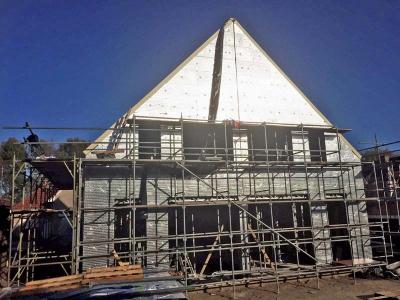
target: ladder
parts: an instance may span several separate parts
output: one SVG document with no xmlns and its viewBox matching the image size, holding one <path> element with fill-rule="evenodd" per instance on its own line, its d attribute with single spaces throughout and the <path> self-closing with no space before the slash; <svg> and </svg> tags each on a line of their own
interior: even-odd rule
<svg viewBox="0 0 400 300">
<path fill-rule="evenodd" d="M 274 271 L 276 271 L 275 267 L 269 257 L 266 251 L 264 246 L 261 246 L 261 244 L 260 240 L 257 237 L 250 224 L 248 224 L 248 229 L 251 235 L 257 244 L 259 244 L 261 247 L 260 248 L 261 253 L 263 254 L 264 262 L 265 266 L 267 264 L 269 264 L 270 268 Z"/>
<path fill-rule="evenodd" d="M 189 277 L 190 274 L 192 274 L 194 278 L 198 278 L 198 277 L 194 269 L 189 257 L 187 255 L 185 256 L 182 252 L 179 256 L 179 262 L 184 273 Z"/>
</svg>

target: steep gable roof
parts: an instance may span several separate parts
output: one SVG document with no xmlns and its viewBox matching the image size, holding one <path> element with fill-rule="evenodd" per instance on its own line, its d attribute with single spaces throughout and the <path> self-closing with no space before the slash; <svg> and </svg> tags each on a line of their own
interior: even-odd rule
<svg viewBox="0 0 400 300">
<path fill-rule="evenodd" d="M 237 120 L 251 122 L 260 122 L 323 125 L 332 125 L 328 120 L 276 64 L 271 58 L 240 24 L 237 20 L 230 18 L 221 28 L 223 35 L 222 60 L 218 110 L 216 114 L 216 121 L 229 120 Z M 144 117 L 156 117 L 206 120 L 208 119 L 217 41 L 219 31 L 217 31 L 143 98 L 130 108 L 123 118 L 129 118 L 133 115 Z M 106 131 L 95 142 L 104 141 L 111 135 L 111 131 Z M 93 149 L 96 145 L 92 145 L 87 149 Z"/>
<path fill-rule="evenodd" d="M 273 61 L 267 54 L 243 28 L 236 19 L 229 19 L 220 30 L 224 30 L 222 69 L 219 106 L 217 114 L 217 120 L 232 119 L 236 120 L 260 122 L 295 123 L 329 125 L 329 122 Z M 130 113 L 140 116 L 178 118 L 199 119 L 206 120 L 208 116 L 217 33 L 215 33 L 200 47 L 147 95 L 130 109 Z"/>
</svg>

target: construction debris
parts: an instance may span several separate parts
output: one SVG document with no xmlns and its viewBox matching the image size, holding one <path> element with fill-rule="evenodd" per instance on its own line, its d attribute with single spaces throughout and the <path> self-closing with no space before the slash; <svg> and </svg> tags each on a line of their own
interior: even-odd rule
<svg viewBox="0 0 400 300">
<path fill-rule="evenodd" d="M 380 291 L 376 292 L 374 296 L 367 298 L 367 300 L 387 300 L 400 299 L 400 290 L 396 291 Z"/>
<path fill-rule="evenodd" d="M 94 285 L 116 282 L 122 282 L 126 281 L 133 282 L 144 278 L 142 267 L 139 265 L 123 265 L 125 266 L 94 268 L 89 269 L 81 274 L 59 277 L 28 282 L 25 286 L 18 289 L 17 294 L 22 296 L 38 294 L 42 294 L 61 291 L 77 289 Z"/>
</svg>

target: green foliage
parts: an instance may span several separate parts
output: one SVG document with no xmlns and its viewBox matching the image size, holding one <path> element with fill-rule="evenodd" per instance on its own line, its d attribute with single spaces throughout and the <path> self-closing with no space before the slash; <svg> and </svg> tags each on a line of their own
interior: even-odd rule
<svg viewBox="0 0 400 300">
<path fill-rule="evenodd" d="M 83 152 L 90 144 L 85 140 L 78 138 L 74 137 L 76 138 L 68 138 L 66 144 L 61 144 L 57 150 L 56 151 L 56 155 L 54 155 L 58 158 L 71 158 L 75 155 L 77 157 L 83 157 L 85 156 Z"/>
<path fill-rule="evenodd" d="M 57 149 L 55 148 L 54 144 L 49 143 L 47 144 L 45 143 L 48 141 L 41 139 L 40 139 L 41 144 L 40 145 L 41 150 L 43 154 L 47 157 L 55 156 L 56 154 Z"/>
<path fill-rule="evenodd" d="M 47 158 L 53 156 L 57 158 L 63 158 L 61 159 L 71 158 L 75 155 L 77 157 L 84 157 L 83 151 L 91 144 L 86 140 L 75 137 L 67 139 L 65 144 L 60 144 L 57 148 L 52 144 L 46 144 L 46 140 L 40 140 L 41 144 L 40 143 L 41 153 L 42 151 Z M 25 154 L 24 145 L 19 142 L 16 138 L 12 137 L 0 144 L 0 162 L 7 162 L 12 161 L 14 152 L 18 161 L 24 159 Z"/>
<path fill-rule="evenodd" d="M 17 160 L 20 160 L 24 158 L 24 146 L 18 142 L 16 138 L 12 137 L 3 142 L 0 145 L 0 196 L 8 196 L 11 194 L 12 178 L 12 162 L 14 154 Z"/>
<path fill-rule="evenodd" d="M 8 161 L 12 161 L 14 153 L 15 153 L 16 159 L 20 159 L 19 160 L 24 158 L 24 147 L 23 145 L 19 143 L 17 139 L 13 137 L 10 138 L 0 144 L 0 161 L 6 162 Z"/>
<path fill-rule="evenodd" d="M 25 146 L 18 141 L 14 136 L 1 143 L 0 144 L 0 197 L 4 196 L 9 198 L 11 194 L 12 184 L 12 162 L 14 154 L 17 160 L 21 160 L 25 159 Z M 44 155 L 46 157 L 53 157 L 61 159 L 68 159 L 73 158 L 74 154 L 77 157 L 84 157 L 83 151 L 91 144 L 86 140 L 74 137 L 75 138 L 68 138 L 65 144 L 60 144 L 57 148 L 52 144 L 46 144 L 46 140 L 40 140 L 41 143 L 40 148 L 40 155 Z M 20 175 L 17 179 L 17 186 L 23 183 Z M 17 189 L 15 193 L 18 193 Z"/>
</svg>

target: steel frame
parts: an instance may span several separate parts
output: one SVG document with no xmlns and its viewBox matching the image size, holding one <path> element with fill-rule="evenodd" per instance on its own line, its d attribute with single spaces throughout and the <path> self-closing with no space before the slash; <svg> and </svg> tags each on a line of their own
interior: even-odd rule
<svg viewBox="0 0 400 300">
<path fill-rule="evenodd" d="M 382 204 L 381 210 L 384 218 L 388 221 L 383 228 L 384 234 L 390 246 L 390 250 L 394 257 L 398 258 L 400 256 L 400 252 L 396 249 L 396 244 L 398 247 L 400 240 L 400 180 L 398 168 L 399 168 L 399 162 L 397 156 L 399 150 L 390 150 L 389 152 L 396 158 L 393 160 L 389 158 L 388 160 L 384 159 L 384 155 L 388 150 L 380 148 L 389 145 L 398 144 L 398 141 L 386 144 L 380 145 L 379 146 L 375 140 L 376 146 L 363 149 L 366 150 L 370 150 L 374 149 L 375 153 L 375 160 L 373 165 L 364 167 L 364 171 L 365 175 L 375 174 L 375 177 L 367 176 L 366 185 L 370 187 L 370 194 L 378 194 Z M 375 220 L 381 217 L 376 211 L 380 209 L 376 207 L 371 214 L 371 219 Z M 375 172 L 371 172 L 373 168 Z"/>
<path fill-rule="evenodd" d="M 142 119 L 133 117 L 129 123 L 113 130 L 122 132 L 115 144 L 123 154 L 122 158 L 97 158 L 73 159 L 73 169 L 71 173 L 73 180 L 74 205 L 71 214 L 73 231 L 71 256 L 68 260 L 58 262 L 61 267 L 68 262 L 71 269 L 68 273 L 79 273 L 85 261 L 101 258 L 112 264 L 109 254 L 85 257 L 82 250 L 84 246 L 108 245 L 111 250 L 117 245 L 128 245 L 128 251 L 118 253 L 121 260 L 147 265 L 145 259 L 153 254 L 170 258 L 169 266 L 182 276 L 185 290 L 232 285 L 234 291 L 236 284 L 275 282 L 278 290 L 281 280 L 315 277 L 318 287 L 320 276 L 327 273 L 356 272 L 362 269 L 386 264 L 393 251 L 390 240 L 385 239 L 384 229 L 388 224 L 388 219 L 382 212 L 380 194 L 365 198 L 365 188 L 357 180 L 357 174 L 363 165 L 375 166 L 371 162 L 343 161 L 342 156 L 343 151 L 339 129 L 332 127 L 313 127 L 336 134 L 337 150 L 306 149 L 306 131 L 310 128 L 303 125 L 283 125 L 301 133 L 302 149 L 296 150 L 269 145 L 267 130 L 269 126 L 280 127 L 274 124 L 247 124 L 264 129 L 265 143 L 264 148 L 256 148 L 249 142 L 245 154 L 234 154 L 237 149 L 228 143 L 234 129 L 229 121 L 216 124 L 204 123 L 211 128 L 217 125 L 223 128 L 223 146 L 217 144 L 214 131 L 214 144 L 210 147 L 189 148 L 184 145 L 184 131 L 187 123 L 197 123 L 191 120 L 152 120 L 152 122 L 166 122 L 173 134 L 180 133 L 180 143 L 174 139 L 168 144 L 170 156 L 165 157 L 162 152 L 166 145 L 140 141 L 136 137 L 143 132 L 156 132 L 161 129 L 141 129 L 138 125 Z M 123 205 L 116 206 L 112 203 L 96 207 L 86 207 L 84 193 L 86 176 L 83 171 L 90 165 L 104 170 L 109 167 L 118 166 L 129 168 L 130 172 L 126 178 L 128 193 Z M 123 238 L 99 239 L 95 241 L 84 241 L 82 234 L 83 223 L 88 214 L 116 212 L 120 210 L 129 210 L 128 235 Z M 144 168 L 158 169 L 154 182 L 155 188 L 159 193 L 168 193 L 156 184 L 158 179 L 168 180 L 172 183 L 167 203 L 142 203 L 137 200 L 140 196 L 137 186 Z M 170 214 L 168 222 L 175 224 L 174 231 L 164 235 L 136 235 L 139 210 Z M 34 279 L 28 268 L 33 269 L 40 261 L 39 257 L 32 258 L 32 250 L 26 252 L 26 258 L 11 259 L 22 248 L 12 249 L 10 241 L 10 261 L 9 284 L 21 284 L 20 269 L 26 270 L 25 282 Z M 350 252 L 350 263 L 323 262 L 316 257 L 320 244 L 348 243 Z M 342 204 L 345 208 L 345 222 L 337 224 L 315 224 L 315 205 Z M 214 230 L 196 233 L 193 209 L 207 208 L 214 208 L 217 218 Z M 278 224 L 280 220 L 274 209 L 289 205 L 293 214 L 299 206 L 302 214 L 310 216 L 308 224 L 297 224 L 296 215 L 292 216 L 292 226 L 283 227 Z M 368 206 L 371 202 L 379 206 L 380 218 L 376 222 L 361 221 L 360 205 Z M 205 265 L 199 266 L 196 257 L 203 254 L 214 257 L 216 272 L 199 272 Z M 194 195 L 192 186 L 186 187 L 188 180 L 193 180 L 211 192 L 210 196 Z M 148 251 L 144 245 L 151 242 L 166 241 L 169 249 L 159 248 L 155 251 Z M 295 253 L 296 260 L 282 262 L 282 249 Z M 239 191 L 239 183 L 247 179 L 248 192 Z M 11 220 L 12 229 L 16 218 L 22 214 L 13 210 Z M 276 193 L 277 181 L 284 185 L 284 193 Z M 372 245 L 372 253 L 369 258 L 363 249 Z M 18 163 L 14 160 L 14 171 L 21 172 Z M 375 247 L 383 248 L 383 253 L 375 254 Z M 330 155 L 338 157 L 335 161 L 325 160 Z M 230 258 L 230 266 L 225 265 L 226 253 Z M 337 182 L 334 189 L 326 182 Z M 372 166 L 374 181 L 377 185 L 375 170 Z M 13 268 L 19 269 L 16 280 Z M 214 153 L 206 159 L 204 153 Z M 343 234 L 330 235 L 335 230 Z M 302 189 L 298 187 L 299 179 L 303 184 Z M 13 204 L 16 197 L 13 186 Z M 295 155 L 303 160 L 293 160 Z M 227 212 L 227 220 L 222 216 Z M 357 204 L 357 212 L 353 211 Z"/>
<path fill-rule="evenodd" d="M 14 155 L 12 165 L 12 183 L 10 215 L 9 253 L 8 258 L 8 285 L 11 286 L 15 285 L 19 286 L 37 278 L 35 274 L 38 268 L 58 266 L 64 275 L 71 275 L 71 264 L 72 262 L 70 254 L 60 254 L 53 250 L 39 245 L 39 239 L 40 231 L 47 230 L 47 226 L 43 224 L 42 220 L 47 220 L 49 216 L 56 215 L 69 221 L 72 217 L 72 213 L 69 209 L 62 210 L 48 209 L 45 206 L 57 192 L 56 188 L 44 175 L 40 173 L 27 161 L 20 161 L 16 160 Z"/>
</svg>

